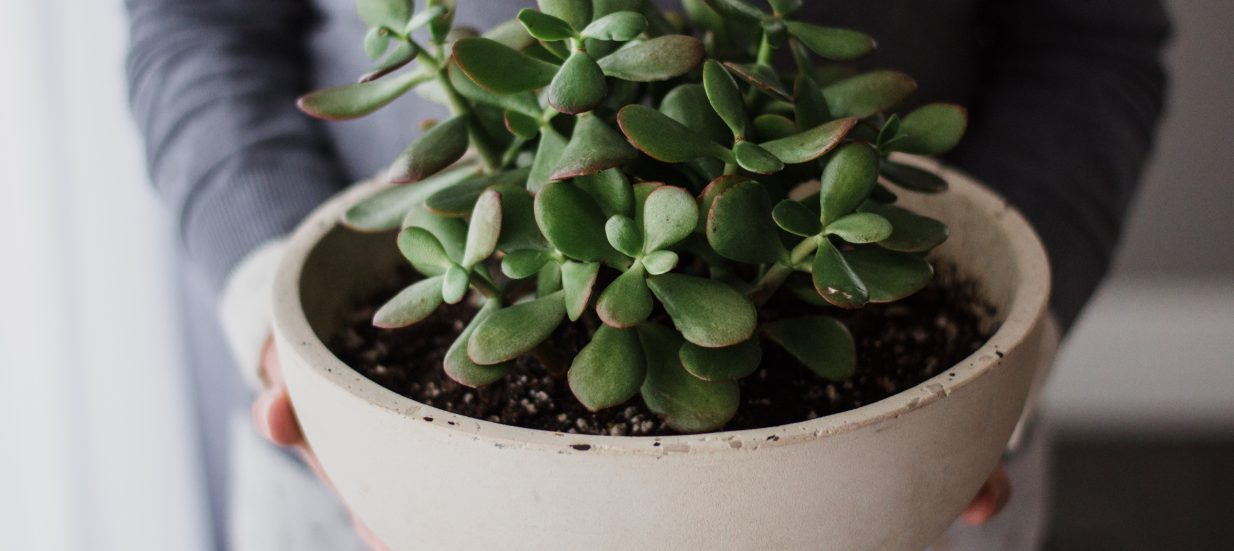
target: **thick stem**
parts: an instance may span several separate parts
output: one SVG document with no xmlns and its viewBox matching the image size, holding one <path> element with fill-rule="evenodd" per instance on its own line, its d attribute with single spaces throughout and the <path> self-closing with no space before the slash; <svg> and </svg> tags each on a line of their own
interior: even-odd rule
<svg viewBox="0 0 1234 551">
<path fill-rule="evenodd" d="M 806 238 L 791 251 L 787 263 L 781 262 L 774 265 L 762 276 L 754 288 L 749 294 L 751 299 L 757 306 L 761 306 L 769 300 L 795 270 L 795 266 L 803 261 L 811 254 L 816 251 L 819 245 L 819 240 L 826 237 Z"/>
</svg>

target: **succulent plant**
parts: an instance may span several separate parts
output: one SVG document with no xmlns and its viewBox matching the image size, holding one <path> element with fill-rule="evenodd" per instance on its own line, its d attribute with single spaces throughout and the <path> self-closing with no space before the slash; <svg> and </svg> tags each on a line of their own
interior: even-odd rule
<svg viewBox="0 0 1234 551">
<path fill-rule="evenodd" d="M 451 107 L 452 117 L 431 124 L 391 165 L 387 187 L 347 211 L 344 224 L 361 231 L 398 231 L 397 247 L 422 278 L 389 300 L 372 320 L 380 328 L 407 327 L 427 318 L 442 304 L 472 299 L 479 310 L 446 354 L 443 368 L 451 378 L 469 387 L 490 384 L 506 374 L 520 355 L 539 352 L 562 323 L 579 323 L 591 341 L 558 369 L 580 402 L 592 411 L 617 406 L 640 394 L 648 407 L 679 432 L 718 430 L 737 413 L 740 379 L 757 371 L 765 346 L 778 346 L 818 376 L 839 382 L 853 374 L 856 364 L 854 338 L 827 310 L 900 300 L 923 288 L 934 274 L 925 254 L 948 238 L 946 225 L 895 205 L 897 195 L 884 182 L 912 192 L 936 193 L 947 187 L 936 174 L 889 158 L 893 152 L 936 156 L 956 146 L 966 128 L 966 110 L 951 104 L 929 104 L 900 115 L 890 114 L 917 86 L 909 76 L 896 71 L 855 72 L 842 64 L 872 52 L 876 43 L 863 33 L 793 19 L 802 0 L 769 0 L 769 11 L 744 0 L 684 0 L 684 14 L 666 13 L 644 0 L 547 0 L 483 34 L 453 25 L 455 1 L 358 0 L 359 15 L 370 28 L 363 46 L 377 67 L 355 83 L 313 92 L 300 99 L 301 110 L 323 119 L 348 119 L 367 115 L 412 90 Z M 811 305 L 805 317 L 762 319 L 759 309 L 774 298 Z M 772 63 L 781 50 L 792 63 L 788 71 Z"/>
</svg>

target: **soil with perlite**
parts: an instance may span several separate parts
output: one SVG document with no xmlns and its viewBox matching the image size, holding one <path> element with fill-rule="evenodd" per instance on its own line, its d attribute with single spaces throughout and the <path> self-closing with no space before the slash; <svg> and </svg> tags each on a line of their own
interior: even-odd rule
<svg viewBox="0 0 1234 551">
<path fill-rule="evenodd" d="M 759 370 L 740 382 L 742 403 L 725 430 L 760 428 L 788 424 L 850 410 L 882 399 L 919 384 L 966 358 L 991 337 L 993 309 L 982 300 L 975 285 L 955 277 L 951 271 L 943 271 L 927 288 L 902 301 L 850 311 L 806 305 L 791 298 L 773 300 L 759 312 L 765 319 L 821 312 L 843 320 L 855 337 L 858 363 L 855 375 L 845 382 L 832 382 L 817 376 L 771 342 L 763 342 L 764 358 Z M 458 414 L 514 426 L 567 433 L 630 436 L 650 436 L 675 434 L 636 396 L 625 404 L 598 412 L 589 412 L 572 395 L 564 375 L 551 373 L 534 355 L 521 356 L 507 376 L 485 388 L 468 388 L 448 378 L 441 367 L 447 349 L 477 310 L 465 304 L 441 307 L 434 315 L 412 328 L 382 331 L 369 323 L 377 307 L 412 281 L 412 274 L 401 273 L 372 295 L 361 299 L 329 346 L 340 359 L 383 387 L 419 402 Z M 547 343 L 569 361 L 589 339 L 585 329 L 578 324 L 565 323 Z"/>
</svg>

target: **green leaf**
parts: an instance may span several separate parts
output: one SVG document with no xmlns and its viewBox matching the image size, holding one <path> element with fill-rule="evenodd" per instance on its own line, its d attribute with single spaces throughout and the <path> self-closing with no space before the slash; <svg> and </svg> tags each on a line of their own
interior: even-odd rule
<svg viewBox="0 0 1234 551">
<path fill-rule="evenodd" d="M 462 262 L 463 266 L 469 268 L 486 259 L 495 251 L 502 228 L 502 195 L 495 190 L 488 190 L 481 195 L 472 212 L 469 222 L 469 229 Z"/>
<path fill-rule="evenodd" d="M 766 113 L 756 116 L 753 121 L 754 135 L 757 139 L 767 141 L 782 139 L 794 135 L 798 133 L 798 129 L 795 123 L 790 119 L 783 115 Z"/>
<path fill-rule="evenodd" d="M 551 126 L 546 126 L 542 130 L 527 182 L 526 188 L 533 193 L 539 193 L 552 179 L 552 172 L 559 162 L 567 145 L 567 140 Z"/>
<path fill-rule="evenodd" d="M 757 338 L 753 338 L 732 346 L 720 348 L 706 348 L 687 342 L 679 349 L 679 359 L 685 370 L 697 378 L 708 381 L 738 380 L 748 376 L 756 371 L 762 361 L 762 350 Z"/>
<path fill-rule="evenodd" d="M 800 9 L 803 4 L 803 0 L 768 0 L 775 14 L 780 16 L 791 15 Z"/>
<path fill-rule="evenodd" d="M 507 129 L 512 134 L 524 140 L 530 140 L 535 138 L 539 135 L 541 127 L 538 119 L 512 110 L 506 110 L 503 114 L 503 120 Z"/>
<path fill-rule="evenodd" d="M 868 143 L 854 142 L 839 148 L 827 163 L 821 177 L 820 199 L 821 203 L 821 222 L 826 225 L 854 211 L 867 197 L 877 182 L 879 155 Z"/>
<path fill-rule="evenodd" d="M 456 0 L 427 0 L 426 6 L 430 8 L 439 7 L 445 7 L 445 12 L 431 18 L 428 23 L 432 41 L 436 44 L 444 44 L 447 40 L 447 36 L 453 26 L 454 18 L 456 10 Z"/>
<path fill-rule="evenodd" d="M 644 202 L 643 217 L 644 252 L 652 252 L 672 246 L 692 233 L 698 222 L 698 212 L 694 197 L 683 188 L 665 185 L 656 189 L 649 194 Z"/>
<path fill-rule="evenodd" d="M 502 94 L 506 94 L 531 90 L 549 85 L 558 70 L 557 66 L 534 58 L 512 49 L 495 41 L 484 38 L 464 38 L 455 42 L 453 48 L 453 59 L 472 81 L 484 88 Z"/>
<path fill-rule="evenodd" d="M 490 300 L 485 303 L 456 339 L 447 351 L 443 363 L 445 373 L 452 379 L 462 385 L 475 388 L 491 384 L 507 374 L 513 368 L 513 363 L 501 363 L 490 365 L 479 365 L 471 361 L 467 354 L 467 345 L 477 326 L 487 319 L 491 314 L 499 309 L 499 305 L 497 301 Z"/>
<path fill-rule="evenodd" d="M 366 232 L 380 232 L 398 229 L 406 214 L 413 208 L 423 203 L 427 196 L 475 175 L 478 169 L 473 166 L 461 166 L 438 174 L 424 180 L 413 186 L 387 186 L 377 193 L 352 205 L 343 215 L 343 222 L 349 229 Z"/>
<path fill-rule="evenodd" d="M 741 138 L 747 134 L 747 118 L 744 101 L 736 82 L 728 71 L 718 62 L 714 60 L 708 60 L 704 63 L 703 72 L 703 84 L 709 102 L 713 109 L 730 129 L 734 137 Z"/>
<path fill-rule="evenodd" d="M 454 264 L 439 240 L 426 229 L 418 227 L 409 227 L 400 232 L 397 242 L 400 251 L 409 261 L 417 271 L 427 276 L 439 275 L 445 273 L 446 269 Z"/>
<path fill-rule="evenodd" d="M 564 20 L 572 27 L 576 29 L 583 29 L 592 19 L 592 2 L 585 0 L 537 0 L 540 11 Z"/>
<path fill-rule="evenodd" d="M 594 333 L 591 340 L 575 357 L 568 373 L 568 383 L 575 397 L 590 411 L 597 411 L 622 404 L 637 395 L 646 375 L 646 363 L 641 345 L 636 331 L 601 326 Z"/>
<path fill-rule="evenodd" d="M 909 296 L 924 288 L 933 277 L 933 268 L 926 260 L 915 254 L 894 252 L 878 247 L 862 247 L 844 254 L 854 273 L 863 281 L 869 291 L 870 302 L 877 303 L 893 302 Z"/>
<path fill-rule="evenodd" d="M 536 44 L 536 40 L 528 33 L 519 20 L 515 18 L 500 23 L 486 31 L 481 36 L 484 38 L 495 41 L 512 49 L 518 51 L 522 51 Z"/>
<path fill-rule="evenodd" d="M 725 15 L 753 22 L 759 21 L 764 17 L 764 13 L 744 0 L 706 0 L 707 4 L 719 13 Z"/>
<path fill-rule="evenodd" d="M 562 41 L 555 42 L 538 42 L 523 52 L 528 55 L 549 63 L 556 65 L 569 58 L 571 51 L 567 43 Z"/>
<path fill-rule="evenodd" d="M 868 201 L 861 207 L 862 211 L 878 214 L 888 220 L 894 229 L 890 236 L 877 243 L 882 247 L 890 250 L 904 252 L 926 252 L 942 244 L 949 236 L 948 226 L 937 220 L 916 214 L 899 207 Z"/>
<path fill-rule="evenodd" d="M 924 193 L 939 193 L 948 189 L 947 181 L 933 172 L 914 166 L 884 159 L 880 166 L 880 170 L 883 176 L 893 183 L 903 188 Z"/>
<path fill-rule="evenodd" d="M 763 325 L 763 331 L 767 337 L 778 345 L 816 374 L 831 381 L 844 381 L 852 376 L 856 369 L 856 352 L 854 340 L 846 327 L 836 320 L 821 316 L 808 316 L 797 318 L 783 319 Z"/>
<path fill-rule="evenodd" d="M 699 84 L 681 84 L 667 94 L 660 105 L 660 112 L 687 127 L 700 133 L 708 139 L 717 143 L 731 143 L 732 139 L 731 131 L 710 106 L 704 87 Z"/>
<path fill-rule="evenodd" d="M 374 315 L 372 322 L 374 326 L 383 329 L 392 329 L 406 327 L 419 322 L 431 315 L 442 302 L 442 289 L 443 277 L 436 276 L 420 280 L 401 291 L 382 306 Z"/>
<path fill-rule="evenodd" d="M 881 182 L 875 186 L 870 195 L 869 200 L 872 201 L 884 204 L 890 204 L 894 203 L 898 200 L 898 196 L 883 184 Z"/>
<path fill-rule="evenodd" d="M 347 120 L 359 118 L 372 113 L 388 104 L 416 86 L 432 79 L 431 75 L 419 72 L 405 72 L 390 77 L 366 82 L 348 84 L 314 91 L 298 99 L 297 105 L 300 110 L 309 115 L 326 120 Z"/>
<path fill-rule="evenodd" d="M 749 180 L 749 177 L 737 174 L 731 174 L 718 177 L 705 186 L 698 198 L 700 215 L 700 224 L 695 230 L 700 233 L 705 233 L 707 220 L 716 197 L 730 188 L 738 184 Z"/>
<path fill-rule="evenodd" d="M 548 102 L 560 113 L 576 114 L 589 111 L 604 99 L 607 92 L 605 76 L 598 65 L 586 51 L 575 50 L 568 58 L 551 82 L 548 91 Z"/>
<path fill-rule="evenodd" d="M 643 5 L 643 0 L 593 0 L 593 16 L 596 21 L 605 16 L 614 13 L 624 11 L 630 11 L 637 12 Z"/>
<path fill-rule="evenodd" d="M 943 103 L 935 103 L 918 108 L 905 117 L 900 127 L 900 134 L 904 137 L 893 146 L 894 150 L 923 155 L 940 155 L 949 151 L 957 146 L 965 133 L 968 122 L 968 116 L 965 108 L 958 105 Z"/>
<path fill-rule="evenodd" d="M 537 299 L 507 307 L 494 312 L 477 326 L 467 345 L 467 356 L 475 363 L 482 365 L 492 365 L 512 360 L 530 351 L 547 339 L 560 324 L 565 316 L 563 292 L 559 291 Z"/>
<path fill-rule="evenodd" d="M 813 263 L 812 276 L 815 288 L 826 301 L 838 307 L 849 309 L 860 308 L 870 301 L 870 292 L 863 281 L 850 266 L 844 253 L 840 252 L 827 237 L 822 237 Z"/>
<path fill-rule="evenodd" d="M 383 26 L 393 30 L 401 30 L 411 17 L 414 3 L 412 0 L 356 0 L 357 11 L 361 20 L 367 25 L 372 27 Z"/>
<path fill-rule="evenodd" d="M 536 296 L 542 297 L 547 296 L 562 289 L 560 264 L 557 262 L 550 262 L 545 264 L 537 275 L 536 284 Z"/>
<path fill-rule="evenodd" d="M 650 253 L 644 256 L 641 261 L 643 265 L 651 275 L 659 275 L 670 271 L 675 268 L 679 261 L 679 256 L 675 252 L 667 250 L 658 250 Z"/>
<path fill-rule="evenodd" d="M 736 415 L 740 402 L 740 389 L 735 381 L 705 381 L 690 374 L 681 365 L 678 353 L 682 345 L 681 337 L 670 329 L 653 324 L 643 324 L 638 329 L 638 335 L 643 348 L 647 364 L 647 373 L 641 388 L 641 394 L 648 408 L 656 414 L 663 416 L 667 425 L 678 432 L 688 433 L 718 430 Z"/>
<path fill-rule="evenodd" d="M 575 30 L 568 22 L 543 12 L 528 8 L 524 8 L 518 12 L 517 18 L 531 36 L 544 41 L 559 41 L 572 38 L 576 36 Z"/>
<path fill-rule="evenodd" d="M 395 161 L 389 171 L 389 181 L 396 183 L 415 182 L 437 173 L 453 164 L 465 154 L 469 145 L 467 122 L 466 116 L 458 115 L 434 126 L 413 142 Z"/>
<path fill-rule="evenodd" d="M 799 128 L 813 128 L 823 124 L 832 118 L 821 88 L 808 73 L 803 71 L 799 74 L 794 83 L 794 115 Z"/>
<path fill-rule="evenodd" d="M 567 315 L 570 321 L 577 321 L 589 304 L 597 278 L 600 264 L 592 262 L 580 263 L 567 260 L 561 264 L 562 278 L 562 285 Z"/>
<path fill-rule="evenodd" d="M 498 247 L 507 252 L 525 249 L 543 249 L 547 247 L 547 242 L 541 234 L 534 217 L 533 196 L 520 184 L 496 184 L 489 189 L 500 193 L 502 210 L 501 225 Z"/>
<path fill-rule="evenodd" d="M 618 11 L 596 19 L 579 33 L 586 38 L 609 41 L 625 42 L 633 39 L 642 33 L 647 25 L 647 19 L 642 15 L 633 11 Z"/>
<path fill-rule="evenodd" d="M 503 274 L 512 279 L 524 279 L 537 274 L 552 258 L 552 254 L 548 251 L 529 249 L 524 249 L 511 252 L 505 255 L 502 259 L 501 269 Z"/>
<path fill-rule="evenodd" d="M 864 118 L 889 109 L 900 103 L 916 90 L 917 84 L 912 78 L 902 72 L 882 70 L 855 76 L 825 87 L 823 93 L 833 116 Z"/>
<path fill-rule="evenodd" d="M 619 111 L 617 119 L 620 128 L 632 145 L 649 156 L 663 162 L 672 163 L 682 163 L 703 157 L 712 156 L 727 161 L 735 161 L 731 152 L 681 124 L 671 118 L 648 107 L 640 105 L 628 105 Z"/>
<path fill-rule="evenodd" d="M 678 274 L 664 274 L 648 278 L 649 287 L 662 304 L 677 328 L 686 340 L 703 347 L 724 347 L 742 342 L 750 338 L 756 328 L 756 311 L 754 305 L 742 294 L 728 285 L 715 280 Z"/>
<path fill-rule="evenodd" d="M 812 237 L 821 233 L 822 229 L 818 214 L 798 201 L 787 199 L 778 203 L 772 211 L 772 218 L 781 229 L 792 234 L 804 237 Z"/>
<path fill-rule="evenodd" d="M 632 258 L 639 256 L 642 251 L 643 236 L 634 220 L 622 214 L 615 214 L 608 219 L 605 226 L 606 235 L 610 245 L 623 254 Z"/>
<path fill-rule="evenodd" d="M 481 104 L 495 107 L 504 111 L 512 111 L 538 120 L 541 114 L 541 109 L 534 93 L 530 91 L 525 91 L 511 94 L 497 93 L 479 86 L 474 82 L 460 69 L 456 63 L 450 63 L 448 72 L 451 85 L 465 98 Z"/>
<path fill-rule="evenodd" d="M 887 145 L 900 140 L 903 136 L 898 136 L 901 123 L 901 120 L 897 114 L 893 114 L 887 120 L 879 132 L 875 141 L 875 148 L 881 151 L 886 151 Z"/>
<path fill-rule="evenodd" d="M 835 61 L 851 61 L 866 56 L 876 48 L 875 40 L 863 33 L 847 29 L 826 27 L 798 21 L 788 21 L 787 26 L 788 32 L 799 40 L 808 48 L 820 56 Z"/>
<path fill-rule="evenodd" d="M 630 269 L 620 275 L 603 290 L 597 301 L 596 311 L 602 322 L 610 327 L 625 328 L 636 326 L 650 316 L 654 306 L 651 293 L 647 285 L 644 265 L 636 262 Z"/>
<path fill-rule="evenodd" d="M 888 238 L 892 234 L 893 228 L 888 220 L 877 214 L 866 212 L 858 212 L 841 217 L 828 225 L 825 229 L 826 235 L 834 235 L 850 243 L 857 244 L 875 243 Z"/>
<path fill-rule="evenodd" d="M 439 3 L 435 4 L 429 1 L 424 9 L 414 14 L 408 21 L 403 30 L 407 34 L 408 34 L 423 27 L 433 20 L 448 14 L 452 8 Z"/>
<path fill-rule="evenodd" d="M 831 121 L 797 134 L 761 144 L 763 148 L 782 161 L 787 164 L 799 164 L 813 161 L 834 150 L 844 139 L 857 123 L 858 119 L 850 118 Z"/>
<path fill-rule="evenodd" d="M 394 49 L 376 68 L 360 77 L 359 82 L 370 82 L 381 78 L 405 66 L 417 57 L 419 51 L 413 44 L 406 42 L 399 42 Z"/>
<path fill-rule="evenodd" d="M 790 102 L 794 99 L 787 91 L 772 67 L 759 64 L 739 64 L 731 62 L 724 62 L 725 66 L 736 75 L 760 90 L 774 98 Z"/>
<path fill-rule="evenodd" d="M 759 174 L 773 174 L 784 169 L 784 164 L 780 159 L 757 144 L 747 141 L 740 141 L 735 144 L 733 150 L 738 165 L 747 170 Z"/>
<path fill-rule="evenodd" d="M 567 256 L 580 261 L 599 261 L 611 258 L 615 252 L 608 243 L 605 231 L 606 219 L 599 207 L 589 195 L 569 181 L 554 181 L 545 186 L 535 198 L 535 216 L 542 233 L 555 248 Z"/>
<path fill-rule="evenodd" d="M 699 64 L 705 56 L 704 46 L 698 39 L 684 35 L 667 35 L 640 42 L 631 42 L 626 46 L 599 60 L 599 65 L 606 75 L 619 79 L 638 82 L 652 82 L 666 80 L 680 76 L 688 72 Z"/>
<path fill-rule="evenodd" d="M 774 263 L 786 257 L 787 253 L 779 238 L 771 213 L 772 208 L 769 196 L 761 184 L 747 180 L 733 185 L 716 196 L 708 213 L 706 233 L 709 242 L 715 251 L 726 258 L 752 264 L 765 264 Z"/>
<path fill-rule="evenodd" d="M 571 138 L 550 178 L 554 180 L 563 180 L 593 174 L 628 163 L 637 158 L 637 152 L 623 139 L 621 135 L 598 117 L 591 114 L 580 115 Z"/>
<path fill-rule="evenodd" d="M 390 38 L 389 32 L 383 27 L 375 26 L 369 29 L 364 38 L 364 50 L 369 59 L 375 61 L 381 57 L 385 52 L 389 46 Z"/>
<path fill-rule="evenodd" d="M 634 200 L 632 188 L 629 180 L 621 170 L 614 168 L 590 175 L 581 176 L 574 179 L 574 183 L 579 187 L 590 194 L 600 206 L 606 216 L 617 214 L 627 215 L 632 213 Z"/>
<path fill-rule="evenodd" d="M 402 229 L 416 227 L 424 229 L 437 239 L 446 253 L 448 258 L 454 261 L 461 260 L 466 239 L 467 227 L 462 219 L 440 215 L 432 212 L 422 206 L 417 206 L 408 212 L 402 223 Z"/>
<path fill-rule="evenodd" d="M 449 304 L 458 304 L 466 294 L 469 288 L 470 278 L 467 270 L 461 266 L 456 264 L 452 264 L 445 273 L 441 292 L 444 301 Z"/>
<path fill-rule="evenodd" d="M 472 210 L 482 194 L 487 190 L 496 186 L 515 186 L 520 188 L 527 177 L 529 169 L 525 167 L 499 172 L 474 178 L 440 190 L 428 196 L 424 201 L 424 205 L 436 213 L 448 216 L 462 217 L 468 215 Z"/>
</svg>

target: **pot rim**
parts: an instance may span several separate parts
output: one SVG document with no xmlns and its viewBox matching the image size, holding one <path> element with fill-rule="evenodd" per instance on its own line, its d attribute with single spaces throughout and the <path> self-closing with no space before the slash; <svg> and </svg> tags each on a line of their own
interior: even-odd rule
<svg viewBox="0 0 1234 551">
<path fill-rule="evenodd" d="M 293 234 L 275 277 L 272 310 L 275 331 L 284 343 L 295 343 L 282 349 L 293 353 L 305 365 L 355 398 L 425 427 L 506 446 L 543 450 L 554 453 L 605 453 L 656 455 L 678 452 L 738 452 L 793 445 L 819 438 L 858 430 L 933 404 L 982 376 L 998 364 L 1003 354 L 1020 346 L 1046 317 L 1050 287 L 1050 266 L 1040 238 L 1022 214 L 1008 202 L 961 171 L 921 157 L 899 159 L 938 171 L 952 185 L 948 194 L 964 194 L 972 199 L 980 212 L 1010 243 L 1010 257 L 1021 280 L 998 330 L 983 345 L 960 362 L 921 383 L 879 401 L 852 410 L 795 423 L 764 428 L 669 436 L 620 436 L 572 434 L 517 427 L 456 414 L 411 400 L 371 381 L 334 356 L 311 327 L 300 303 L 300 278 L 305 262 L 321 239 L 338 226 L 343 212 L 357 200 L 383 187 L 379 181 L 351 187 L 315 210 Z"/>
</svg>

